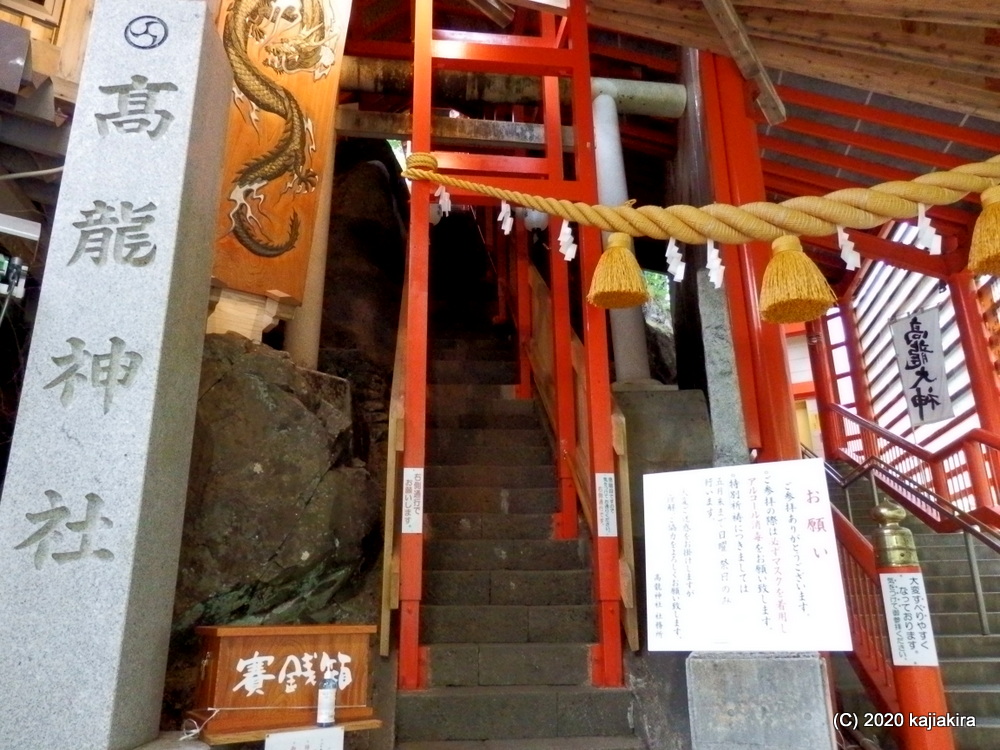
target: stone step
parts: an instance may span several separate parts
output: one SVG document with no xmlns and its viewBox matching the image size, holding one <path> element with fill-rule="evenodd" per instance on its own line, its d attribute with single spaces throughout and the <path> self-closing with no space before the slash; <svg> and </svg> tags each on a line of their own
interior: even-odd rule
<svg viewBox="0 0 1000 750">
<path fill-rule="evenodd" d="M 538 416 L 534 408 L 528 409 L 519 406 L 515 409 L 502 408 L 506 411 L 498 413 L 487 411 L 471 413 L 470 409 L 479 409 L 480 405 L 444 404 L 432 407 L 427 416 L 427 428 L 466 429 L 538 429 L 540 424 Z M 513 404 L 518 405 L 524 403 L 519 401 L 504 402 L 500 401 L 489 401 L 482 404 Z M 492 408 L 483 405 L 483 409 Z"/>
<path fill-rule="evenodd" d="M 964 635 L 958 635 L 936 634 L 935 639 L 937 651 L 940 658 L 959 658 L 1000 656 L 1000 635 L 985 636 L 968 634 Z"/>
<path fill-rule="evenodd" d="M 630 736 L 631 693 L 625 688 L 574 687 L 458 687 L 399 692 L 396 706 L 397 740 L 401 742 L 436 740 L 485 740 L 569 737 Z M 541 747 L 551 748 L 560 746 L 547 743 Z"/>
<path fill-rule="evenodd" d="M 967 549 L 964 543 L 956 544 L 947 544 L 925 545 L 917 543 L 918 557 L 923 569 L 937 561 L 962 561 L 968 564 L 968 558 Z M 979 561 L 1000 559 L 995 552 L 983 546 L 976 546 L 975 550 Z"/>
<path fill-rule="evenodd" d="M 536 488 L 483 486 L 479 487 L 457 487 L 434 487 L 426 490 L 425 501 L 425 513 L 447 513 L 462 512 L 512 514 L 525 513 L 534 514 L 555 512 L 557 505 L 555 488 Z"/>
<path fill-rule="evenodd" d="M 518 571 L 510 570 L 444 571 L 425 571 L 423 585 L 423 600 L 425 604 L 455 605 L 459 604 L 532 605 L 580 605 L 592 603 L 593 574 L 589 569 L 569 570 Z"/>
<path fill-rule="evenodd" d="M 979 616 L 975 613 L 936 613 L 932 612 L 931 617 L 935 634 L 948 635 L 958 635 L 965 634 L 974 635 L 981 632 Z M 991 632 L 1000 634 L 1000 613 L 988 613 L 987 618 Z"/>
<path fill-rule="evenodd" d="M 435 338 L 430 342 L 429 353 L 430 359 L 437 361 L 455 360 L 466 361 L 482 361 L 487 360 L 514 361 L 516 357 L 516 347 L 513 342 L 487 338 L 455 338 L 445 339 Z"/>
<path fill-rule="evenodd" d="M 492 605 L 424 605 L 421 609 L 421 643 L 430 644 L 453 643 L 589 643 L 596 639 L 594 605 L 507 606 Z"/>
<path fill-rule="evenodd" d="M 493 447 L 502 446 L 549 447 L 548 437 L 540 425 L 537 429 L 497 429 L 485 428 L 473 429 L 451 428 L 432 428 L 427 431 L 428 452 L 472 446 L 488 446 Z"/>
<path fill-rule="evenodd" d="M 396 750 L 644 750 L 645 746 L 641 740 L 633 736 L 624 737 L 583 737 L 510 740 L 432 741 L 405 742 L 396 746 Z"/>
<path fill-rule="evenodd" d="M 968 593 L 974 591 L 972 578 L 967 572 L 958 576 L 924 576 L 925 584 L 928 595 L 948 593 Z M 1000 575 L 981 575 L 981 582 L 984 593 L 1000 593 Z"/>
<path fill-rule="evenodd" d="M 513 444 L 493 443 L 495 444 L 479 444 L 451 445 L 440 447 L 433 445 L 428 445 L 427 461 L 428 465 L 443 466 L 463 465 L 484 466 L 544 467 L 553 465 L 552 452 L 548 446 L 529 446 Z"/>
<path fill-rule="evenodd" d="M 424 555 L 424 569 L 429 570 L 571 570 L 586 567 L 587 559 L 582 540 L 497 539 L 433 540 L 425 542 Z"/>
<path fill-rule="evenodd" d="M 511 384 L 486 384 L 466 383 L 464 384 L 428 384 L 427 398 L 429 402 L 449 402 L 458 399 L 473 401 L 490 401 L 494 400 L 513 401 L 519 403 L 532 402 L 526 399 L 516 399 L 515 394 L 515 386 Z"/>
<path fill-rule="evenodd" d="M 976 598 L 974 593 L 929 593 L 928 597 L 932 611 L 940 613 L 961 613 L 978 612 Z M 987 612 L 1000 612 L 1000 591 L 991 593 L 983 593 Z"/>
<path fill-rule="evenodd" d="M 929 560 L 920 564 L 925 576 L 970 576 L 970 568 L 967 559 L 944 561 Z M 980 575 L 1000 575 L 1000 559 L 991 559 L 989 560 L 980 560 L 978 564 Z"/>
<path fill-rule="evenodd" d="M 444 416 L 457 414 L 466 415 L 488 415 L 492 417 L 503 415 L 529 415 L 533 417 L 538 427 L 538 413 L 532 400 L 511 398 L 501 395 L 494 395 L 493 391 L 475 393 L 481 389 L 468 386 L 449 386 L 446 390 L 442 390 L 442 386 L 432 386 L 428 396 L 428 413 L 433 416 Z"/>
<path fill-rule="evenodd" d="M 940 658 L 940 666 L 944 683 L 950 687 L 965 684 L 988 684 L 997 682 L 1000 678 L 1000 655 L 993 657 L 962 657 Z"/>
<path fill-rule="evenodd" d="M 590 679 L 590 648 L 588 644 L 575 643 L 453 644 L 427 646 L 428 687 L 524 685 L 586 685 Z"/>
<path fill-rule="evenodd" d="M 458 487 L 462 488 L 481 487 L 525 488 L 552 488 L 557 484 L 553 465 L 541 466 L 492 466 L 470 465 L 468 466 L 427 466 L 425 473 L 425 485 L 429 490 L 440 487 Z"/>
<path fill-rule="evenodd" d="M 997 750 L 1000 746 L 1000 717 L 992 716 L 983 717 L 976 717 L 976 727 L 953 728 L 956 746 L 960 750 Z"/>
<path fill-rule="evenodd" d="M 951 712 L 974 717 L 1000 716 L 1000 682 L 987 685 L 966 685 L 950 687 L 947 690 L 947 703 Z"/>
<path fill-rule="evenodd" d="M 434 384 L 463 384 L 467 383 L 488 384 L 510 384 L 518 382 L 519 372 L 516 362 L 504 360 L 470 360 L 438 359 L 429 361 L 428 372 L 428 382 Z"/>
<path fill-rule="evenodd" d="M 553 533 L 553 514 L 445 513 L 429 513 L 424 516 L 425 531 L 429 539 L 504 539 L 508 540 L 521 539 L 550 539 Z"/>
</svg>

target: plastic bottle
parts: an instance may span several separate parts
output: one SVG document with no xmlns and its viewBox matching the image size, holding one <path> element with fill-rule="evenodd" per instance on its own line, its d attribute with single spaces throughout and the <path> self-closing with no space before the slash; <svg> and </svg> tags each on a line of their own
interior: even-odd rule
<svg viewBox="0 0 1000 750">
<path fill-rule="evenodd" d="M 327 671 L 320 682 L 318 690 L 317 725 L 321 727 L 328 727 L 334 725 L 335 706 L 336 701 L 337 681 L 334 677 L 332 672 Z"/>
</svg>

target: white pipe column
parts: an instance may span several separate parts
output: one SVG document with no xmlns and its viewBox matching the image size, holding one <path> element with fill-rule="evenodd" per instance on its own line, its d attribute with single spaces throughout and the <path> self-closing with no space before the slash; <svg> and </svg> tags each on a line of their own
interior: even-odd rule
<svg viewBox="0 0 1000 750">
<path fill-rule="evenodd" d="M 616 102 L 612 96 L 603 93 L 594 98 L 593 105 L 594 133 L 599 202 L 604 205 L 615 206 L 626 202 L 628 197 Z M 651 379 L 646 342 L 645 323 L 641 306 L 609 310 L 616 382 L 633 382 Z M 603 233 L 606 241 L 608 233 Z"/>
</svg>

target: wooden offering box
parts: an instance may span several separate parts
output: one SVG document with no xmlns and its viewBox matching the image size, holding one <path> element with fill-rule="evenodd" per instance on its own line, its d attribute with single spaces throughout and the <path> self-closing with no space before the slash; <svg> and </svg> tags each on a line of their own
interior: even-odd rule
<svg viewBox="0 0 1000 750">
<path fill-rule="evenodd" d="M 319 683 L 327 671 L 333 672 L 338 682 L 335 718 L 337 724 L 356 722 L 369 725 L 375 711 L 369 704 L 369 669 L 370 639 L 377 629 L 372 625 L 307 625 L 266 627 L 240 626 L 198 627 L 196 631 L 202 642 L 200 678 L 191 717 L 200 723 L 207 720 L 202 731 L 202 739 L 210 744 L 263 738 L 268 730 L 315 726 Z"/>
</svg>

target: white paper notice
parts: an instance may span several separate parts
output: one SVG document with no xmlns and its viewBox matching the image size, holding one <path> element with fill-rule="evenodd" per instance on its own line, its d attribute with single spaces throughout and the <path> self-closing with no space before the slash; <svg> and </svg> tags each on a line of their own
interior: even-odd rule
<svg viewBox="0 0 1000 750">
<path fill-rule="evenodd" d="M 814 459 L 645 475 L 644 494 L 648 649 L 660 651 L 844 651 L 852 648 L 838 557 L 822 460 Z"/>
<path fill-rule="evenodd" d="M 905 573 L 880 573 L 880 580 L 894 666 L 938 666 L 938 660 L 923 577 L 919 572 Z"/>
<path fill-rule="evenodd" d="M 401 527 L 402 533 L 422 533 L 423 511 L 424 468 L 403 468 L 402 514 L 402 523 Z"/>
<path fill-rule="evenodd" d="M 617 520 L 617 509 L 615 479 L 614 473 L 595 473 L 598 537 L 618 537 Z"/>
</svg>

